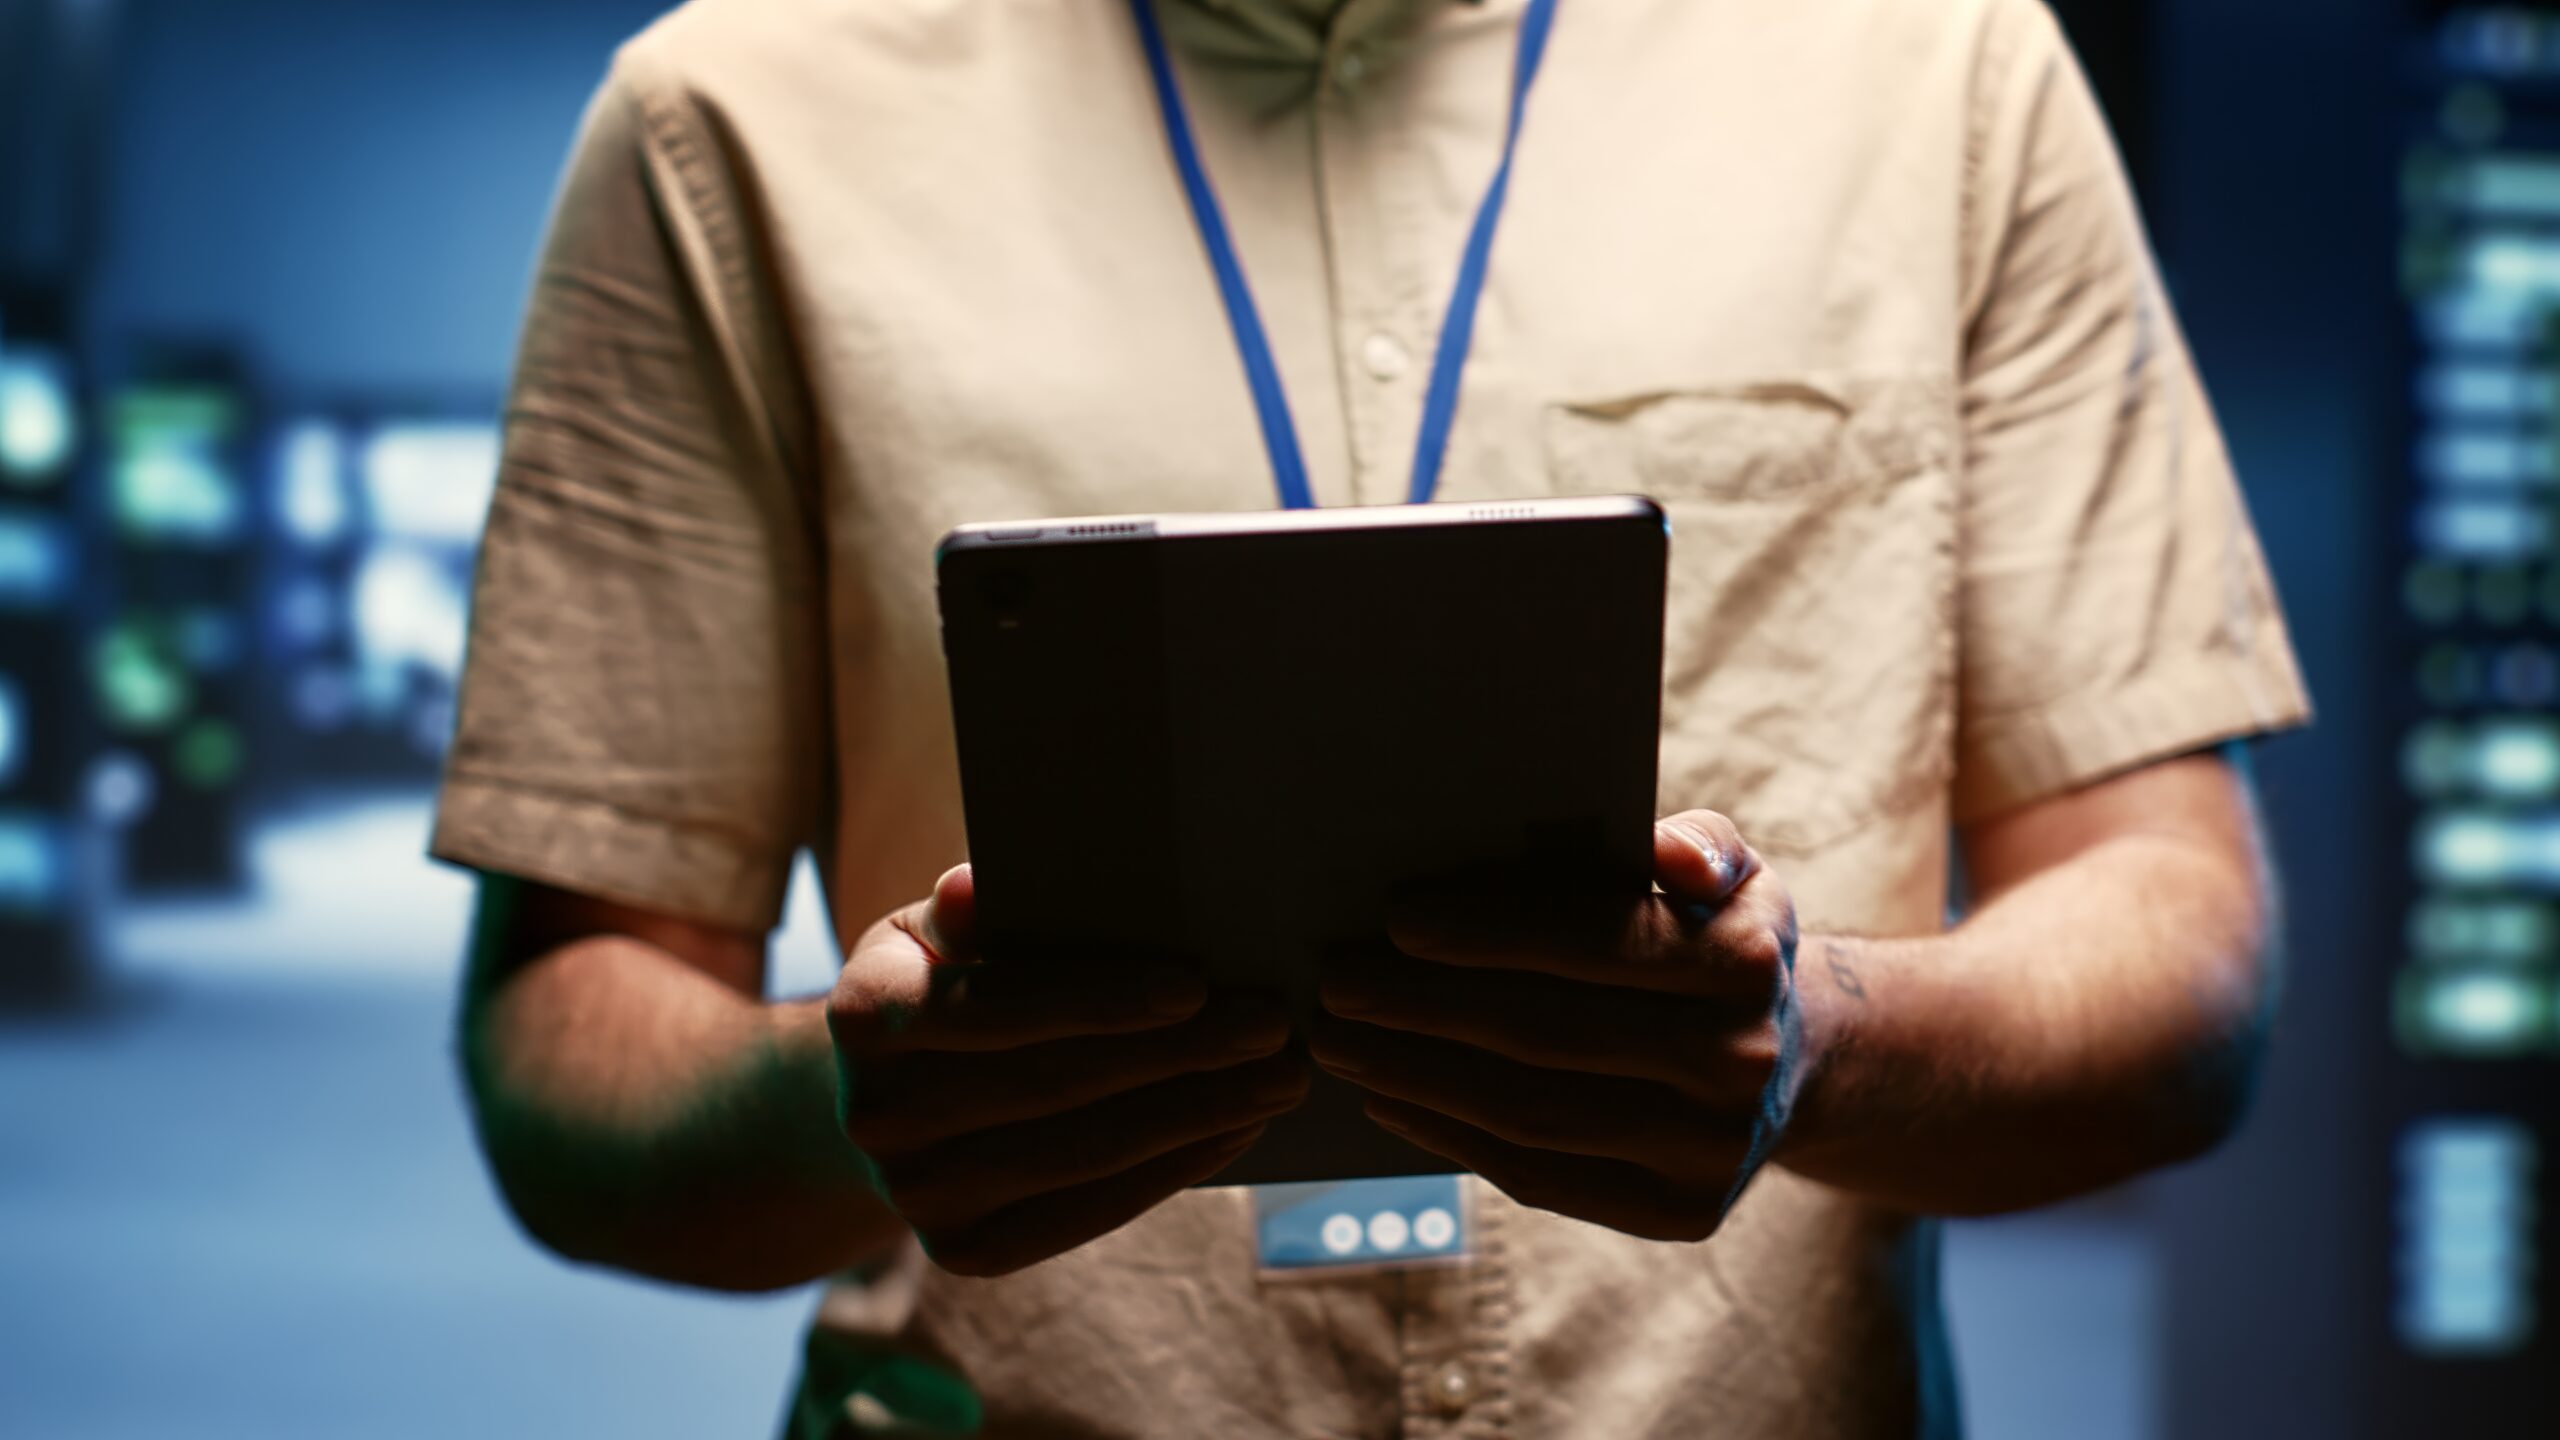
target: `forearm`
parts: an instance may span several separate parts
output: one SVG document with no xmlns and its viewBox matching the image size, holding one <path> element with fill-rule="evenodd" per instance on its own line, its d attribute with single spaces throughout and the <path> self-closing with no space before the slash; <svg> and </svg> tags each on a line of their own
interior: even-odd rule
<svg viewBox="0 0 2560 1440">
<path fill-rule="evenodd" d="M 836 1128 L 834 1062 L 818 1001 L 770 1005 L 741 994 L 638 939 L 603 934 L 565 944 L 517 968 L 467 1012 L 462 1038 L 481 1139 L 512 1206 L 532 1234 L 563 1254 L 684 1283 L 748 1291 L 800 1283 L 856 1262 L 903 1232 L 865 1180 L 861 1158 Z"/>
<path fill-rule="evenodd" d="M 1802 1098 L 1779 1162 L 1810 1177 L 1916 1211 L 1981 1214 L 2049 1203 L 2204 1151 L 2225 1135 L 2243 1107 L 2268 1004 L 2265 901 L 2251 864 L 2184 835 L 2134 833 L 2107 840 L 2015 885 L 1946 935 L 1898 940 L 1806 936 L 1795 965 L 1820 1063 Z"/>
</svg>

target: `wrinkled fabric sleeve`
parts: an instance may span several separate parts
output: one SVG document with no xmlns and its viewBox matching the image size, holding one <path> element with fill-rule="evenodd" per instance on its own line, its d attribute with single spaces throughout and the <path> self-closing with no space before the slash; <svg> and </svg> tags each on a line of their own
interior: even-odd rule
<svg viewBox="0 0 2560 1440">
<path fill-rule="evenodd" d="M 507 408 L 501 473 L 478 558 L 467 657 L 431 850 L 439 858 L 722 926 L 762 933 L 776 921 L 793 856 L 809 840 L 825 785 L 820 532 L 781 417 L 755 360 L 751 272 L 731 221 L 704 207 L 718 199 L 710 155 L 634 74 L 628 52 L 591 104 L 557 197 L 535 276 Z"/>
<path fill-rule="evenodd" d="M 1970 136 L 1962 380 L 1965 468 L 1961 500 L 1956 818 L 1974 819 L 2160 758 L 2301 723 L 2309 708 L 2265 565 L 2211 410 L 2148 253 L 2133 199 L 2093 95 L 2044 5 L 2020 0 L 1995 9 L 1983 50 Z"/>
</svg>

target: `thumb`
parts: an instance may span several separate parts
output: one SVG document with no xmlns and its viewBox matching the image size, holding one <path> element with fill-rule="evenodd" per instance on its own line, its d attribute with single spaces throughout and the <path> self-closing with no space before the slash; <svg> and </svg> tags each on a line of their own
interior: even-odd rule
<svg viewBox="0 0 2560 1440">
<path fill-rule="evenodd" d="M 965 862 L 945 872 L 937 881 L 931 897 L 922 907 L 915 929 L 917 938 L 928 952 L 928 959 L 937 964 L 967 962 L 975 959 L 975 903 L 973 869 Z"/>
<path fill-rule="evenodd" d="M 1654 879 L 1670 897 L 1693 903 L 1713 904 L 1722 902 L 1758 869 L 1758 861 L 1729 818 L 1710 810 L 1692 810 L 1658 820 L 1654 829 Z"/>
</svg>

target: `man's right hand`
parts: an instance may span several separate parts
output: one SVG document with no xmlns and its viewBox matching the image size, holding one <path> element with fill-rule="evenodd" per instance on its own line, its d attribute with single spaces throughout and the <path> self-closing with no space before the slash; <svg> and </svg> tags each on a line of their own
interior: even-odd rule
<svg viewBox="0 0 2560 1440">
<path fill-rule="evenodd" d="M 840 1122 L 872 1167 L 875 1186 L 921 1238 L 930 1259 L 956 1274 L 998 1276 L 1060 1253 L 1121 1226 L 1179 1190 L 1212 1176 L 1248 1148 L 1271 1120 L 1304 1099 L 1310 1075 L 1297 1056 L 1285 1054 L 1287 1018 L 1268 996 L 1211 992 L 1183 971 L 1134 967 L 1126 974 L 981 964 L 974 948 L 973 884 L 966 864 L 941 876 L 933 896 L 875 923 L 852 949 L 826 1007 L 838 1063 Z"/>
</svg>

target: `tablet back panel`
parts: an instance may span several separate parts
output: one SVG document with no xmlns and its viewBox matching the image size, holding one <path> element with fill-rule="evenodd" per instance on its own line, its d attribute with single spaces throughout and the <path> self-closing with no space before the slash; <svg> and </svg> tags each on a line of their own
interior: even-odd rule
<svg viewBox="0 0 2560 1440">
<path fill-rule="evenodd" d="M 1565 518 L 1537 518 L 1539 507 L 1428 506 L 1448 519 L 1365 528 L 1286 529 L 1170 534 L 1055 521 L 1017 539 L 947 544 L 939 563 L 945 642 L 984 948 L 991 964 L 1124 964 L 1160 957 L 1201 966 L 1213 980 L 1277 989 L 1304 1021 L 1319 960 L 1380 948 L 1389 894 L 1437 878 L 1516 870 L 1550 883 L 1642 893 L 1650 884 L 1667 531 L 1656 507 L 1632 500 Z M 1365 1121 L 1356 1091 L 1320 1073 L 1315 1093 L 1214 1183 L 1332 1179 L 1449 1169 Z"/>
</svg>

